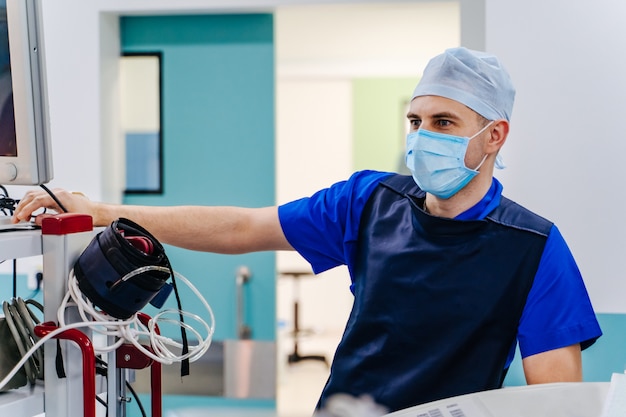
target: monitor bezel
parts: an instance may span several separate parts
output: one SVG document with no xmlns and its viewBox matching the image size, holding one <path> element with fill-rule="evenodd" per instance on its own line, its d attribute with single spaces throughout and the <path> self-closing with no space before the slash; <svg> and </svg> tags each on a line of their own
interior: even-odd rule
<svg viewBox="0 0 626 417">
<path fill-rule="evenodd" d="M 7 18 L 14 105 L 17 156 L 0 156 L 0 185 L 40 185 L 48 182 L 53 178 L 52 161 L 50 145 L 50 131 L 43 40 L 41 22 L 41 7 L 40 0 L 6 0 Z"/>
</svg>

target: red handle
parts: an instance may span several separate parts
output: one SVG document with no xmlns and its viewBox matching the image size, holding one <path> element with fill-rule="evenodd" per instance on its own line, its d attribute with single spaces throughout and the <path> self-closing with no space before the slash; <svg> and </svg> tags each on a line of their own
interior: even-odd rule
<svg viewBox="0 0 626 417">
<path fill-rule="evenodd" d="M 83 377 L 83 399 L 84 417 L 96 417 L 96 394 L 95 379 L 96 375 L 95 370 L 95 354 L 92 342 L 85 334 L 77 329 L 68 329 L 52 337 L 64 340 L 70 340 L 76 343 L 81 350 L 82 355 Z M 42 337 L 59 328 L 54 322 L 45 322 L 35 326 L 34 332 L 38 337 Z"/>
<path fill-rule="evenodd" d="M 52 337 L 58 339 L 74 341 L 81 348 L 83 368 L 83 391 L 84 417 L 96 417 L 95 354 L 92 342 L 84 333 L 76 329 L 68 329 Z M 150 366 L 151 370 L 151 399 L 152 417 L 162 417 L 162 398 L 161 363 L 152 360 L 131 345 L 122 345 L 116 352 L 117 364 L 119 368 L 141 369 Z M 54 322 L 45 322 L 35 326 L 35 333 L 38 337 L 42 337 L 59 328 Z M 143 324 L 147 326 L 150 319 L 148 315 L 138 312 L 138 317 Z M 121 360 L 127 355 L 131 358 L 127 361 Z M 158 325 L 154 330 L 159 333 Z"/>
</svg>

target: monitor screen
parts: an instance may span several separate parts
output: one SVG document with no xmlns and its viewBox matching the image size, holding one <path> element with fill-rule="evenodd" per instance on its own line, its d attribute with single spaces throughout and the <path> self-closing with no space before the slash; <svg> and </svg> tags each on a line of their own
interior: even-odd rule
<svg viewBox="0 0 626 417">
<path fill-rule="evenodd" d="M 0 0 L 0 185 L 37 185 L 45 183 L 52 179 L 52 156 L 50 150 L 48 111 L 44 65 L 43 37 L 41 25 L 40 0 Z"/>
<path fill-rule="evenodd" d="M 6 8 L 6 0 L 0 0 L 0 101 L 0 156 L 17 156 L 15 124 L 13 97 L 13 90 L 11 82 L 11 74 L 9 48 L 9 37 Z"/>
</svg>

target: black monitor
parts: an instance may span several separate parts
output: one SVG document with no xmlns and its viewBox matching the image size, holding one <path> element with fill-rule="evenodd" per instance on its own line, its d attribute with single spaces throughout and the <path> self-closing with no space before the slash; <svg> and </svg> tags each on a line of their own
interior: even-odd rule
<svg viewBox="0 0 626 417">
<path fill-rule="evenodd" d="M 41 19 L 40 0 L 0 0 L 0 185 L 39 185 L 50 181 L 53 176 L 49 129 L 49 125 L 44 63 L 43 38 Z"/>
</svg>

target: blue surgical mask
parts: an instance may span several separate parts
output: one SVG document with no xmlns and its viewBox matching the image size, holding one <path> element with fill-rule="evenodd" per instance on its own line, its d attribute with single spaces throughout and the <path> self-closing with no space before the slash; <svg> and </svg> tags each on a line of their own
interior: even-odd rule
<svg viewBox="0 0 626 417">
<path fill-rule="evenodd" d="M 407 135 L 406 164 L 416 182 L 421 189 L 443 199 L 449 199 L 464 187 L 478 174 L 478 170 L 486 159 L 487 155 L 485 155 L 479 165 L 473 169 L 466 167 L 464 160 L 470 140 L 478 136 L 494 122 L 492 121 L 471 137 L 462 137 L 419 129 Z"/>
</svg>

